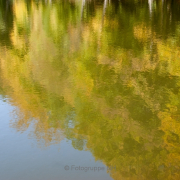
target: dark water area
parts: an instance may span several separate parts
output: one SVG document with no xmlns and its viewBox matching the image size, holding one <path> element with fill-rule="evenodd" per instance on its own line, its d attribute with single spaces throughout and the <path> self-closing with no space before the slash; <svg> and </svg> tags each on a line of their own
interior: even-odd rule
<svg viewBox="0 0 180 180">
<path fill-rule="evenodd" d="M 0 0 L 0 149 L 0 180 L 93 180 L 180 180 L 180 175 L 180 0 L 174 0 L 78 0 L 48 0 L 44 1 L 24 0 Z"/>
</svg>

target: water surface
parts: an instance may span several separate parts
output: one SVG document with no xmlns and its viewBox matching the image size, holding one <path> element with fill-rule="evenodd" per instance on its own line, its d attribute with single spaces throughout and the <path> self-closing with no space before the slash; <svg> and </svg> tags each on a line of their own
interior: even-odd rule
<svg viewBox="0 0 180 180">
<path fill-rule="evenodd" d="M 123 0 L 119 1 L 111 0 L 97 1 L 89 0 L 74 0 L 30 1 L 20 0 L 6 1 L 0 0 L 0 120 L 0 140 L 1 144 L 0 153 L 0 173 L 3 180 L 82 180 L 86 179 L 111 180 L 175 180 L 180 178 L 180 47 L 180 2 L 172 0 Z M 84 169 L 90 167 L 103 168 L 98 170 Z"/>
</svg>

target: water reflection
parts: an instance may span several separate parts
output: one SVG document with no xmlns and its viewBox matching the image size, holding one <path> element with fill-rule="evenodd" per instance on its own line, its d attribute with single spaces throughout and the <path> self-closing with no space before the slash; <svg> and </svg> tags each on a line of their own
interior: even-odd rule
<svg viewBox="0 0 180 180">
<path fill-rule="evenodd" d="M 152 13 L 153 0 L 148 0 L 149 8 L 150 13 Z"/>
<path fill-rule="evenodd" d="M 25 131 L 34 119 L 36 119 L 33 135 L 38 141 L 45 140 L 45 145 L 58 142 L 64 137 L 71 140 L 74 148 L 80 150 L 87 149 L 92 152 L 95 158 L 102 161 L 108 166 L 117 167 L 109 172 L 113 179 L 180 179 L 179 167 L 180 133 L 179 113 L 180 105 L 179 100 L 180 76 L 180 52 L 179 41 L 180 29 L 179 2 L 166 0 L 162 1 L 124 1 L 91 1 L 65 1 L 39 2 L 17 0 L 10 4 L 1 0 L 2 15 L 8 18 L 0 18 L 0 24 L 4 24 L 0 36 L 3 41 L 0 48 L 1 95 L 9 96 L 11 104 L 18 107 L 13 120 L 13 127 L 20 131 Z M 5 9 L 5 4 L 12 8 Z"/>
</svg>

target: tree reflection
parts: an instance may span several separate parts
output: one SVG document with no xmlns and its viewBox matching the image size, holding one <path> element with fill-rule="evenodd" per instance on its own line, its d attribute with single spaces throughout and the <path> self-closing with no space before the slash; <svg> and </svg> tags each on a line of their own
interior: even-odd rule
<svg viewBox="0 0 180 180">
<path fill-rule="evenodd" d="M 65 1 L 54 1 L 50 4 L 20 1 L 15 1 L 12 7 L 13 11 L 9 15 L 13 25 L 8 25 L 6 45 L 1 45 L 0 51 L 1 63 L 1 91 L 10 97 L 10 103 L 17 106 L 16 117 L 13 123 L 13 127 L 20 131 L 26 130 L 33 121 L 34 125 L 34 131 L 32 135 L 39 141 L 45 141 L 46 147 L 52 143 L 57 143 L 64 137 L 71 140 L 73 147 L 79 150 L 89 149 L 97 159 L 101 160 L 108 166 L 117 167 L 109 171 L 114 179 L 179 179 L 179 143 L 180 133 L 179 114 L 180 62 L 179 33 L 179 17 L 176 9 L 179 5 L 166 0 L 162 2 L 154 0 L 152 4 L 156 4 L 156 8 L 149 13 L 148 1 L 125 1 L 113 2 L 107 6 L 107 0 L 99 7 L 98 2 L 90 1 L 71 2 Z"/>
</svg>

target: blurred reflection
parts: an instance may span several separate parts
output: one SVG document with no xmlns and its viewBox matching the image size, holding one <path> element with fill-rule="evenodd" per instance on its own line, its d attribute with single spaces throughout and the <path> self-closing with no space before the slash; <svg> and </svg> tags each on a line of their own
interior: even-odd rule
<svg viewBox="0 0 180 180">
<path fill-rule="evenodd" d="M 150 13 L 152 13 L 152 10 L 153 0 L 148 0 L 149 8 Z"/>
<path fill-rule="evenodd" d="M 119 2 L 113 1 L 107 6 L 108 1 L 52 1 L 51 3 L 17 0 L 11 4 L 7 19 L 1 18 L 0 23 L 5 28 L 0 31 L 0 37 L 4 40 L 5 44 L 1 44 L 0 51 L 1 94 L 7 95 L 11 104 L 18 107 L 13 119 L 13 127 L 20 131 L 26 130 L 33 121 L 34 125 L 33 137 L 40 141 L 45 140 L 45 145 L 58 142 L 64 137 L 71 140 L 74 148 L 81 150 L 87 148 L 97 159 L 102 160 L 107 166 L 117 167 L 109 172 L 115 180 L 124 179 L 179 179 L 180 147 L 180 116 L 179 112 L 180 106 L 179 98 L 180 78 L 180 52 L 179 41 L 180 29 L 179 2 L 164 0 L 163 2 L 157 1 L 123 0 Z M 2 15 L 7 16 L 4 4 L 1 2 Z M 7 38 L 3 39 L 5 33 Z"/>
</svg>

